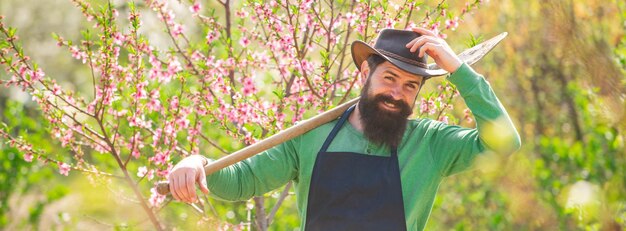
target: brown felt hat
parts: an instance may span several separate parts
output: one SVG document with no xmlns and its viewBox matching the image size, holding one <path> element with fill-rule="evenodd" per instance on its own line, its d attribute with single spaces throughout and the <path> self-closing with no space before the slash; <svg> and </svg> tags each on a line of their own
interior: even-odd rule
<svg viewBox="0 0 626 231">
<path fill-rule="evenodd" d="M 418 57 L 419 49 L 415 52 L 410 52 L 410 48 L 406 48 L 406 44 L 421 35 L 419 33 L 409 30 L 383 29 L 380 33 L 374 47 L 372 47 L 366 43 L 358 40 L 352 43 L 351 50 L 353 61 L 359 70 L 362 63 L 371 55 L 378 55 L 391 63 L 397 67 L 408 72 L 427 78 L 449 74 L 446 70 L 442 69 L 435 64 L 427 64 L 428 56 Z M 479 60 L 498 44 L 508 34 L 505 32 L 497 36 L 473 47 L 459 54 L 460 59 L 470 65 Z"/>
</svg>

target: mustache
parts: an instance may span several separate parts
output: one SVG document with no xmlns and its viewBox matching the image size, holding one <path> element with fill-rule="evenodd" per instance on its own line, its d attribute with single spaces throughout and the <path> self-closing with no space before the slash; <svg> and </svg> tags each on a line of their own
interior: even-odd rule
<svg viewBox="0 0 626 231">
<path fill-rule="evenodd" d="M 377 95 L 371 100 L 375 102 L 375 103 L 384 102 L 389 103 L 400 108 L 402 113 L 403 114 L 410 113 L 411 109 L 411 107 L 405 101 L 401 100 L 395 100 L 392 96 L 385 94 L 379 94 L 381 95 Z"/>
</svg>

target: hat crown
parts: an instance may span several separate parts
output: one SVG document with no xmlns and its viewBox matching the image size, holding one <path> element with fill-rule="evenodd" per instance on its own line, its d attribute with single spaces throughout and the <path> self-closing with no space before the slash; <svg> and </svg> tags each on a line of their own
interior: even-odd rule
<svg viewBox="0 0 626 231">
<path fill-rule="evenodd" d="M 443 69 L 436 64 L 427 64 L 428 57 L 425 54 L 422 58 L 418 57 L 420 48 L 415 52 L 410 52 L 410 48 L 406 48 L 406 44 L 423 35 L 410 30 L 383 29 L 380 33 L 373 48 L 368 43 L 358 40 L 353 42 L 351 46 L 351 52 L 352 58 L 355 64 L 361 71 L 361 66 L 370 56 L 375 55 L 379 56 L 399 68 L 410 73 L 427 78 L 448 74 L 449 72 Z M 508 35 L 505 31 L 504 33 L 492 38 L 462 52 L 458 56 L 462 62 L 471 65 L 478 61 L 488 53 L 503 39 Z"/>
<path fill-rule="evenodd" d="M 380 33 L 378 38 L 374 46 L 374 48 L 383 54 L 400 60 L 409 63 L 425 68 L 427 67 L 427 54 L 422 57 L 418 57 L 419 49 L 415 52 L 411 52 L 409 48 L 406 47 L 406 43 L 407 44 L 416 38 L 422 36 L 418 33 L 413 31 L 392 29 L 383 29 Z"/>
</svg>

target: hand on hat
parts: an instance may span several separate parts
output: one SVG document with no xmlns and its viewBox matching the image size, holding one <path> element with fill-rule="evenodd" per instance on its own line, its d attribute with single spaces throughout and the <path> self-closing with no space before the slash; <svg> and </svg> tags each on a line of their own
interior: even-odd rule
<svg viewBox="0 0 626 231">
<path fill-rule="evenodd" d="M 406 47 L 410 49 L 411 52 L 416 52 L 419 47 L 419 52 L 418 56 L 423 57 L 424 53 L 428 54 L 429 56 L 433 58 L 437 65 L 450 73 L 454 72 L 461 66 L 462 62 L 461 60 L 449 46 L 446 41 L 438 37 L 431 31 L 424 28 L 412 28 L 413 31 L 418 33 L 422 35 L 417 38 L 406 44 Z"/>
</svg>

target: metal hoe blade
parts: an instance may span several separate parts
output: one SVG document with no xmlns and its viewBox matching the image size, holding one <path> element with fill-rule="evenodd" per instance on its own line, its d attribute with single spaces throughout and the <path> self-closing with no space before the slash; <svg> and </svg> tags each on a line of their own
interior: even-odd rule
<svg viewBox="0 0 626 231">
<path fill-rule="evenodd" d="M 494 37 L 468 49 L 462 52 L 458 55 L 461 60 L 469 65 L 473 65 L 475 63 L 490 52 L 493 48 L 503 40 L 508 34 L 507 32 L 504 32 Z M 429 69 L 440 69 L 435 63 L 431 66 L 433 67 L 429 66 Z"/>
</svg>

